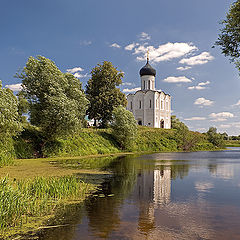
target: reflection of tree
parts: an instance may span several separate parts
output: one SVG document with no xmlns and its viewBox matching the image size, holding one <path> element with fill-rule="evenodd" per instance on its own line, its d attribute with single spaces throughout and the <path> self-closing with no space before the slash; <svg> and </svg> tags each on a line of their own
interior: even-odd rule
<svg viewBox="0 0 240 240">
<path fill-rule="evenodd" d="M 111 232 L 120 224 L 119 209 L 122 204 L 124 200 L 131 192 L 133 187 L 135 183 L 137 173 L 136 172 L 136 168 L 134 159 L 129 159 L 129 157 L 121 157 L 114 161 L 110 164 L 110 168 L 113 173 L 112 177 L 102 185 L 102 189 L 100 193 L 106 196 L 102 198 L 96 198 L 92 197 L 87 201 L 86 206 L 87 211 L 89 220 L 89 226 L 93 232 L 97 237 L 108 237 Z M 111 194 L 115 194 L 112 198 L 107 196 Z"/>
</svg>

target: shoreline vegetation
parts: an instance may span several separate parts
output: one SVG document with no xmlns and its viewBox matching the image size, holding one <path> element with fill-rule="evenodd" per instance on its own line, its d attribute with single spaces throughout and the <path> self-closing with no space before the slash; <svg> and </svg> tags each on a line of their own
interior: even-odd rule
<svg viewBox="0 0 240 240">
<path fill-rule="evenodd" d="M 48 220 L 56 215 L 58 209 L 73 202 L 78 203 L 82 202 L 88 195 L 95 191 L 103 179 L 103 175 L 110 174 L 107 170 L 107 168 L 115 158 L 122 155 L 161 152 L 198 151 L 208 151 L 220 149 L 209 142 L 207 136 L 200 133 L 187 130 L 187 135 L 179 134 L 179 131 L 175 129 L 159 129 L 144 127 L 138 127 L 138 133 L 134 143 L 128 148 L 123 149 L 113 137 L 111 128 L 104 129 L 90 128 L 83 128 L 80 132 L 73 135 L 42 144 L 41 137 L 36 129 L 26 129 L 22 134 L 15 137 L 13 143 L 15 160 L 8 165 L 0 168 L 0 185 L 1 199 L 5 200 L 1 205 L 0 216 L 2 216 L 0 222 L 1 235 L 6 239 L 10 236 L 20 236 L 30 231 L 37 232 L 46 225 Z M 82 174 L 97 174 L 102 176 L 98 182 L 88 183 L 78 177 Z M 6 201 L 6 199 L 14 199 L 11 201 Z M 40 156 L 44 158 L 37 158 Z"/>
</svg>

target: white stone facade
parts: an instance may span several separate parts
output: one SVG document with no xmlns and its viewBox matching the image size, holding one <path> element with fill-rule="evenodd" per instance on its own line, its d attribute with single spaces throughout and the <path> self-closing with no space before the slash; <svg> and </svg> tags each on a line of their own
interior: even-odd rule
<svg viewBox="0 0 240 240">
<path fill-rule="evenodd" d="M 157 128 L 162 128 L 171 129 L 171 97 L 169 94 L 165 94 L 163 91 L 159 91 L 155 90 L 155 76 L 151 75 L 142 75 L 141 78 L 141 89 L 133 94 L 129 94 L 127 97 L 128 104 L 126 109 L 132 112 L 136 120 L 139 125 L 147 126 Z M 151 67 L 150 65 L 147 66 Z"/>
</svg>

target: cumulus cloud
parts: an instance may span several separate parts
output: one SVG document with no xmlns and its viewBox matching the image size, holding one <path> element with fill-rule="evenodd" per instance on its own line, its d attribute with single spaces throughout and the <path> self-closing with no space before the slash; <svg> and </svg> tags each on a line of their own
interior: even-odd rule
<svg viewBox="0 0 240 240">
<path fill-rule="evenodd" d="M 214 102 L 210 100 L 208 100 L 202 97 L 203 98 L 199 98 L 195 100 L 194 104 L 196 105 L 205 106 L 209 106 L 213 105 Z"/>
<path fill-rule="evenodd" d="M 206 87 L 205 86 L 211 83 L 209 82 L 211 81 L 207 81 L 205 82 L 201 82 L 197 84 L 199 85 L 195 86 L 191 86 L 187 88 L 190 90 L 194 90 L 192 89 L 201 90 L 206 89 Z"/>
<path fill-rule="evenodd" d="M 204 117 L 193 117 L 189 118 L 183 119 L 189 121 L 193 121 L 206 120 L 206 118 Z"/>
<path fill-rule="evenodd" d="M 191 69 L 193 67 L 187 66 L 185 67 L 178 67 L 177 70 L 183 71 Z"/>
<path fill-rule="evenodd" d="M 144 32 L 142 32 L 139 36 L 139 40 L 142 41 L 146 41 L 151 39 L 150 35 Z"/>
<path fill-rule="evenodd" d="M 212 113 L 208 116 L 211 118 L 216 118 L 214 119 L 221 118 L 225 119 L 228 118 L 233 118 L 234 116 L 235 115 L 229 112 L 221 112 L 219 113 Z"/>
<path fill-rule="evenodd" d="M 136 92 L 137 91 L 142 89 L 140 87 L 136 87 L 138 88 L 128 89 L 129 88 L 123 89 L 123 92 L 128 93 Z"/>
<path fill-rule="evenodd" d="M 203 52 L 199 55 L 188 58 L 185 58 L 179 61 L 179 63 L 184 64 L 191 65 L 189 66 L 200 65 L 205 64 L 214 59 L 214 57 L 208 52 Z"/>
<path fill-rule="evenodd" d="M 173 83 L 183 83 L 192 82 L 191 80 L 184 76 L 180 76 L 178 77 L 170 76 L 172 77 L 168 77 L 163 80 L 164 82 Z"/>
<path fill-rule="evenodd" d="M 79 78 L 83 78 L 90 77 L 90 75 L 88 73 L 84 74 L 82 74 L 77 72 L 73 74 L 75 76 L 73 77 Z"/>
<path fill-rule="evenodd" d="M 15 84 L 5 85 L 5 87 L 10 89 L 11 90 L 15 92 L 16 90 L 16 92 L 22 90 L 22 87 L 20 82 L 19 84 Z"/>
<path fill-rule="evenodd" d="M 114 43 L 110 45 L 110 47 L 117 48 L 121 48 L 121 46 L 119 44 L 115 43 Z"/>
<path fill-rule="evenodd" d="M 126 46 L 125 47 L 124 49 L 128 51 L 130 51 L 134 49 L 134 48 L 140 44 L 137 43 L 132 43 Z"/>
<path fill-rule="evenodd" d="M 76 68 L 68 69 L 67 68 L 67 72 L 68 72 L 73 74 L 77 72 L 81 72 L 85 70 L 84 69 L 80 67 L 74 67 Z"/>
<path fill-rule="evenodd" d="M 191 43 L 169 43 L 171 42 L 161 45 L 160 45 L 156 48 L 153 46 L 147 46 L 143 44 L 138 46 L 134 48 L 134 55 L 138 55 L 137 60 L 141 61 L 145 61 L 146 59 L 148 49 L 149 51 L 149 56 L 152 62 L 158 63 L 156 62 L 166 61 L 177 58 L 182 57 L 187 54 L 197 49 L 198 48 Z"/>
</svg>

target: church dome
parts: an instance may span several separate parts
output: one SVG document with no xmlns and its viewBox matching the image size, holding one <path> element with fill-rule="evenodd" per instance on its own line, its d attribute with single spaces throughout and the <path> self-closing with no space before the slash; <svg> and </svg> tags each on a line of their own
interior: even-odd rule
<svg viewBox="0 0 240 240">
<path fill-rule="evenodd" d="M 140 76 L 149 75 L 156 76 L 156 70 L 150 65 L 148 59 L 146 65 L 141 68 L 140 71 Z"/>
</svg>

